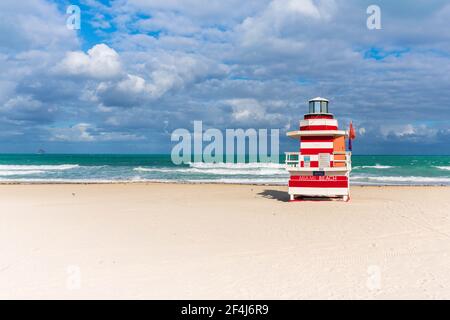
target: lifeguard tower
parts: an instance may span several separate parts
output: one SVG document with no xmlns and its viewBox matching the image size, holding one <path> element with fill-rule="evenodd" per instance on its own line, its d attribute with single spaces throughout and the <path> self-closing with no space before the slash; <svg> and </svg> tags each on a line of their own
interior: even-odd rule
<svg viewBox="0 0 450 320">
<path fill-rule="evenodd" d="M 349 176 L 351 169 L 351 152 L 346 152 L 345 143 L 348 136 L 348 132 L 338 129 L 338 122 L 328 110 L 329 100 L 318 97 L 313 99 L 309 100 L 309 111 L 300 122 L 298 131 L 287 132 L 287 136 L 296 139 L 300 141 L 300 152 L 290 152 L 286 153 L 286 167 L 290 174 L 289 185 L 289 193 L 291 201 L 300 200 L 307 197 L 322 197 L 342 199 L 345 201 L 349 201 Z"/>
</svg>

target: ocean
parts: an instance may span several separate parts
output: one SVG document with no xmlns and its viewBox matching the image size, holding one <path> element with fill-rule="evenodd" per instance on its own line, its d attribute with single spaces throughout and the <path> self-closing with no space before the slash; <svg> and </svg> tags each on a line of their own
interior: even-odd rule
<svg viewBox="0 0 450 320">
<path fill-rule="evenodd" d="M 191 163 L 177 166 L 173 164 L 169 155 L 115 155 L 105 154 L 91 155 L 69 154 L 2 154 L 0 158 L 0 182 L 42 182 L 51 183 L 72 182 L 76 183 L 103 182 L 143 182 L 147 181 L 168 182 L 201 183 L 211 182 L 218 183 L 243 183 L 287 185 L 288 175 L 283 165 L 284 156 L 280 156 L 280 163 Z M 351 184 L 356 185 L 450 185 L 450 156 L 361 156 L 356 155 L 352 157 L 353 167 L 351 174 Z"/>
</svg>

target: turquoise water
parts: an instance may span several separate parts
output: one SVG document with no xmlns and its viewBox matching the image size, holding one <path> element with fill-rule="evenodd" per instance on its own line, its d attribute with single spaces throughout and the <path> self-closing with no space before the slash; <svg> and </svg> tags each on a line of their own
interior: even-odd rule
<svg viewBox="0 0 450 320">
<path fill-rule="evenodd" d="M 61 154 L 55 155 L 46 154 L 42 155 L 34 155 L 6 154 L 0 156 L 0 182 L 121 182 L 132 181 L 197 182 L 246 183 L 269 184 L 287 184 L 288 175 L 282 163 L 191 163 L 177 166 L 172 163 L 169 155 L 65 155 Z M 367 185 L 450 185 L 450 156 L 353 156 L 353 170 L 351 174 L 351 180 L 353 184 Z M 285 160 L 280 156 L 280 161 Z"/>
</svg>

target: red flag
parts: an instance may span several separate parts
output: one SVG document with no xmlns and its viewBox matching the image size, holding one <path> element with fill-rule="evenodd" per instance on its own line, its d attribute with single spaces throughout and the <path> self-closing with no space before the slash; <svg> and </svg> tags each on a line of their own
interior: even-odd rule
<svg viewBox="0 0 450 320">
<path fill-rule="evenodd" d="M 349 135 L 349 150 L 352 151 L 352 139 L 353 141 L 356 137 L 356 135 L 352 122 L 350 122 Z"/>
<path fill-rule="evenodd" d="M 354 140 L 356 137 L 356 135 L 352 122 L 350 122 L 349 134 L 349 138 L 350 140 Z"/>
</svg>

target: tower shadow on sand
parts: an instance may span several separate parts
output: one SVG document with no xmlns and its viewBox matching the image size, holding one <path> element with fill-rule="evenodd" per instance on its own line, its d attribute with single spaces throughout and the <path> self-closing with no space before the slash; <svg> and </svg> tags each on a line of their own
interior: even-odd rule
<svg viewBox="0 0 450 320">
<path fill-rule="evenodd" d="M 289 202 L 289 195 L 286 191 L 272 190 L 265 190 L 257 194 L 267 199 L 276 200 L 282 202 Z"/>
<path fill-rule="evenodd" d="M 273 190 L 264 190 L 264 191 L 257 194 L 263 197 L 263 198 L 280 201 L 281 202 L 290 202 L 290 198 L 289 194 L 285 191 Z M 312 202 L 328 202 L 337 200 L 335 198 L 325 197 L 305 197 L 301 199 L 296 198 L 298 199 L 297 200 Z"/>
</svg>

